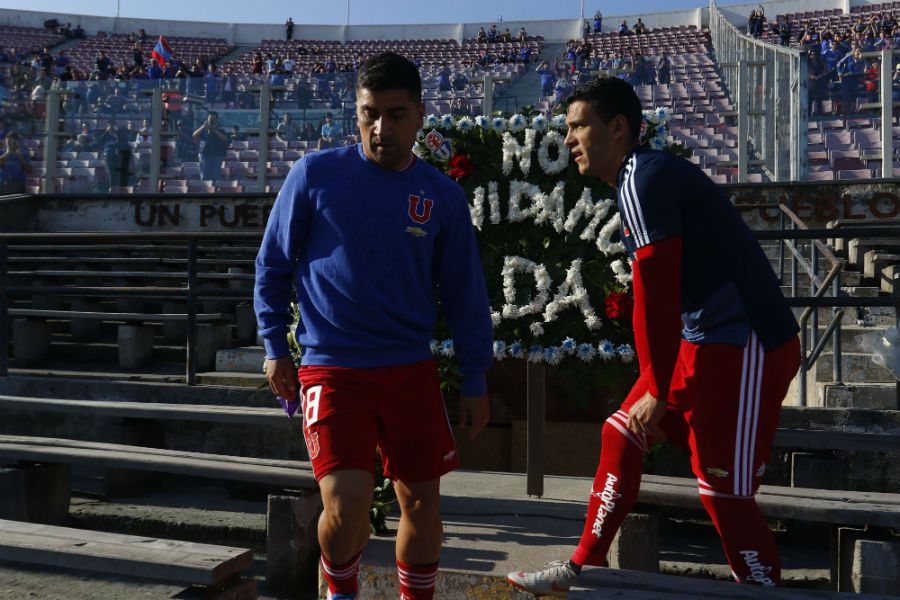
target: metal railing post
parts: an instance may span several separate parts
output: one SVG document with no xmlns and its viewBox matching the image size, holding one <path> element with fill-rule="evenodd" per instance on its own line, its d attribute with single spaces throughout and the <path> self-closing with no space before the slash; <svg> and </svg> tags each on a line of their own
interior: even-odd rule
<svg viewBox="0 0 900 600">
<path fill-rule="evenodd" d="M 541 497 L 544 493 L 544 464 L 546 400 L 545 373 L 544 365 L 527 361 L 527 417 L 526 428 L 527 432 L 526 445 L 526 491 L 529 496 Z"/>
<path fill-rule="evenodd" d="M 809 276 L 810 296 L 815 297 L 818 291 L 818 286 L 816 282 L 818 275 L 818 248 L 814 239 L 810 243 L 810 269 Z M 819 309 L 815 308 L 811 316 L 811 344 L 814 349 L 818 343 L 819 331 Z"/>
<path fill-rule="evenodd" d="M 57 130 L 59 126 L 59 118 L 60 112 L 59 107 L 60 91 L 56 89 L 52 89 L 47 93 L 46 102 L 46 116 L 44 161 L 45 171 L 42 189 L 43 193 L 55 193 L 55 184 L 58 144 Z"/>
<path fill-rule="evenodd" d="M 792 252 L 791 271 L 791 297 L 797 297 L 798 293 L 798 276 L 799 276 L 796 257 Z M 796 238 L 792 238 L 791 243 L 793 248 L 799 251 Z M 791 230 L 797 230 L 797 224 L 792 222 Z"/>
<path fill-rule="evenodd" d="M 482 114 L 485 116 L 490 116 L 493 111 L 494 81 L 492 75 L 486 74 L 484 77 L 484 90 L 483 94 L 484 98 L 482 109 Z"/>
<path fill-rule="evenodd" d="M 153 88 L 151 104 L 151 126 L 152 130 L 151 143 L 150 170 L 149 175 L 150 189 L 157 192 L 159 188 L 161 161 L 162 112 L 162 92 L 160 86 L 158 85 Z"/>
<path fill-rule="evenodd" d="M 892 49 L 884 49 L 881 53 L 881 69 L 880 78 L 882 151 L 882 177 L 889 178 L 893 177 L 893 138 L 892 133 L 893 115 L 892 111 L 893 103 L 893 97 L 892 80 L 893 76 Z"/>
<path fill-rule="evenodd" d="M 806 54 L 801 54 L 791 60 L 792 70 L 791 79 L 791 99 L 792 103 L 790 124 L 791 130 L 791 181 L 799 181 L 806 178 L 808 168 L 807 145 L 808 123 L 808 58 Z M 792 68 L 796 64 L 796 69 Z"/>
<path fill-rule="evenodd" d="M 270 118 L 271 110 L 270 112 L 271 101 L 269 84 L 267 79 L 263 79 L 260 85 L 260 102 L 259 121 L 258 144 L 257 175 L 257 182 L 256 191 L 263 194 L 266 190 Z"/>
<path fill-rule="evenodd" d="M 8 377 L 9 343 L 9 333 L 10 324 L 8 320 L 8 302 L 7 298 L 6 285 L 8 266 L 8 249 L 6 240 L 0 239 L 0 377 Z"/>
<path fill-rule="evenodd" d="M 841 336 L 841 319 L 838 319 L 832 336 L 833 368 L 832 378 L 835 383 L 842 383 L 842 359 Z M 833 290 L 833 294 L 835 298 L 840 297 L 841 289 L 841 280 L 840 275 L 832 282 Z M 833 315 L 837 315 L 842 311 L 837 307 L 833 307 Z"/>
<path fill-rule="evenodd" d="M 779 284 L 784 285 L 785 261 L 785 240 L 782 238 L 779 242 Z M 786 221 L 786 216 L 784 212 L 780 212 L 780 227 L 781 231 L 785 231 Z"/>
<path fill-rule="evenodd" d="M 738 182 L 745 183 L 747 180 L 748 158 L 749 149 L 748 144 L 750 100 L 748 60 L 742 57 L 738 62 L 737 100 L 738 116 Z"/>
<path fill-rule="evenodd" d="M 197 353 L 197 305 L 196 286 L 197 264 L 197 239 L 190 239 L 188 243 L 187 270 L 187 322 L 186 365 L 186 384 L 191 386 L 196 384 Z"/>
</svg>

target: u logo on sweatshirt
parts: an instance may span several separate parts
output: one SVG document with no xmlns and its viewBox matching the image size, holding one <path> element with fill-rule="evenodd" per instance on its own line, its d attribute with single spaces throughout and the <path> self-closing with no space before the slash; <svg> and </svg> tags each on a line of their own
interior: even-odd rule
<svg viewBox="0 0 900 600">
<path fill-rule="evenodd" d="M 430 220 L 432 205 L 433 207 L 433 200 L 427 199 L 423 199 L 421 213 L 420 215 L 420 196 L 411 194 L 409 197 L 409 204 L 408 215 L 415 223 L 424 224 Z"/>
</svg>

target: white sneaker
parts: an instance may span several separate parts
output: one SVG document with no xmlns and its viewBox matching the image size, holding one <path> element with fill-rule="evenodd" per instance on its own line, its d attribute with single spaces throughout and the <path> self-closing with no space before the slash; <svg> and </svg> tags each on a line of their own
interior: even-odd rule
<svg viewBox="0 0 900 600">
<path fill-rule="evenodd" d="M 535 572 L 527 572 L 521 571 L 508 574 L 507 581 L 515 587 L 538 596 L 566 597 L 571 586 L 580 578 L 568 565 L 568 561 L 561 560 L 548 563 L 543 569 Z"/>
</svg>

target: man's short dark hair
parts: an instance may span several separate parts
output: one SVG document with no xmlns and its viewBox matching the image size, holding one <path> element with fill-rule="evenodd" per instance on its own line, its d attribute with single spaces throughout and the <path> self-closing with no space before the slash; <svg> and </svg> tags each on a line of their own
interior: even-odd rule
<svg viewBox="0 0 900 600">
<path fill-rule="evenodd" d="M 609 123 L 614 117 L 620 114 L 624 115 L 629 126 L 632 139 L 637 140 L 640 136 L 642 116 L 642 106 L 632 86 L 624 80 L 617 78 L 599 78 L 578 86 L 569 99 L 569 103 L 580 101 L 589 103 L 592 108 L 605 123 Z"/>
<path fill-rule="evenodd" d="M 367 89 L 371 91 L 406 90 L 415 101 L 420 102 L 422 96 L 420 75 L 417 67 L 405 57 L 392 52 L 385 52 L 376 55 L 366 61 L 362 66 L 358 75 L 357 90 Z"/>
</svg>

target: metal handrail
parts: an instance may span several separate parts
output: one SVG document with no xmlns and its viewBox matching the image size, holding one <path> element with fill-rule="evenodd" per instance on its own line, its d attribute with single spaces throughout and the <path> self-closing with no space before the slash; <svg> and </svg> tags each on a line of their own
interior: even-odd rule
<svg viewBox="0 0 900 600">
<path fill-rule="evenodd" d="M 842 382 L 841 323 L 845 311 L 834 307 L 833 315 L 820 340 L 819 337 L 818 307 L 808 306 L 799 318 L 801 349 L 801 364 L 799 374 L 799 402 L 801 406 L 807 406 L 807 374 L 812 368 L 828 341 L 832 340 L 832 378 L 835 383 Z M 783 239 L 780 243 L 788 246 L 793 257 L 791 282 L 792 296 L 797 297 L 797 263 L 802 264 L 810 280 L 810 285 L 813 298 L 823 298 L 830 287 L 833 297 L 839 298 L 841 289 L 841 275 L 844 263 L 834 255 L 830 248 L 819 239 L 811 239 L 809 263 L 804 260 L 796 241 Z M 790 222 L 791 230 L 809 230 L 808 226 L 785 204 L 780 203 L 778 207 L 782 216 L 782 223 L 786 220 Z M 818 279 L 818 252 L 830 262 L 831 268 L 823 281 Z M 812 352 L 808 352 L 809 340 L 807 323 L 812 317 Z"/>
<path fill-rule="evenodd" d="M 197 325 L 198 301 L 202 298 L 246 298 L 250 290 L 206 288 L 197 286 L 198 243 L 211 241 L 260 240 L 263 232 L 88 232 L 48 233 L 0 232 L 0 377 L 7 377 L 9 360 L 8 313 L 10 293 L 36 293 L 75 296 L 110 297 L 128 297 L 135 296 L 184 299 L 187 303 L 186 352 L 185 381 L 189 385 L 196 385 L 197 347 Z M 107 242 L 137 241 L 178 242 L 158 246 L 159 251 L 186 251 L 186 261 L 182 263 L 187 280 L 186 286 L 115 286 L 107 287 L 85 286 L 57 286 L 9 285 L 8 255 L 10 242 L 47 241 L 56 241 Z"/>
</svg>

